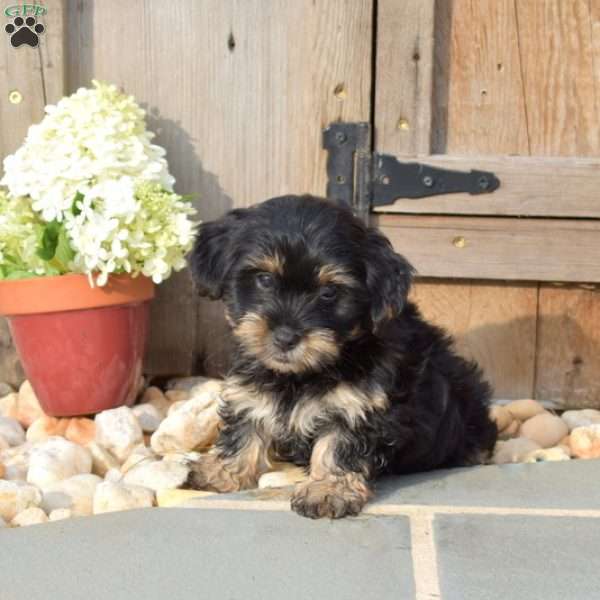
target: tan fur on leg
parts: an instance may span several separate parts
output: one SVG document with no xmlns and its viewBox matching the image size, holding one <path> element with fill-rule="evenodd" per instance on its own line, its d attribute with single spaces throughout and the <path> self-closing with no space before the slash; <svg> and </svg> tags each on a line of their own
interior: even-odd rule
<svg viewBox="0 0 600 600">
<path fill-rule="evenodd" d="M 330 433 L 317 441 L 313 449 L 311 459 L 310 476 L 308 480 L 297 485 L 294 492 L 291 505 L 293 510 L 301 515 L 313 518 L 319 518 L 323 517 L 336 518 L 358 514 L 370 497 L 371 493 L 364 475 L 360 473 L 343 471 L 335 464 L 335 449 L 339 441 L 339 433 Z"/>
<path fill-rule="evenodd" d="M 268 454 L 268 449 L 262 440 L 258 435 L 254 435 L 248 442 L 241 452 L 232 457 L 221 457 L 218 452 L 208 454 L 192 466 L 192 470 L 188 479 L 188 484 L 190 488 L 222 492 L 230 492 L 257 487 L 259 476 L 271 469 L 271 464 Z"/>
</svg>

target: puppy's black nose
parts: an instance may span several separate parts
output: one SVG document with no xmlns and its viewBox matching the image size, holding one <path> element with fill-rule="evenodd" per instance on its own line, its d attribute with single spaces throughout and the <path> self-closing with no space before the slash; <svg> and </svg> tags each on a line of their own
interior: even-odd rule
<svg viewBox="0 0 600 600">
<path fill-rule="evenodd" d="M 274 330 L 272 335 L 275 345 L 281 350 L 290 350 L 296 346 L 301 337 L 300 333 L 288 326 L 281 326 Z"/>
</svg>

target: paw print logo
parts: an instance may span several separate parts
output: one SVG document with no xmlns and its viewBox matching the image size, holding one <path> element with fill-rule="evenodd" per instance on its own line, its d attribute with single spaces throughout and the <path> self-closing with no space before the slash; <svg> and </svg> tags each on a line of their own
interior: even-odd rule
<svg viewBox="0 0 600 600">
<path fill-rule="evenodd" d="M 25 19 L 19 16 L 13 18 L 13 22 L 6 25 L 5 30 L 10 37 L 10 42 L 12 46 L 16 48 L 24 44 L 34 47 L 38 47 L 39 37 L 45 30 L 44 24 L 37 23 L 35 18 L 30 16 Z"/>
</svg>

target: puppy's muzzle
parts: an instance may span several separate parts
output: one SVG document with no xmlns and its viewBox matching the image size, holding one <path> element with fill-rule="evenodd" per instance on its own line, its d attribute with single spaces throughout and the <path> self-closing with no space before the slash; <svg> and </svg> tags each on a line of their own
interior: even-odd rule
<svg viewBox="0 0 600 600">
<path fill-rule="evenodd" d="M 286 352 L 291 350 L 297 346 L 302 337 L 301 333 L 289 326 L 278 326 L 272 333 L 273 344 L 278 350 Z"/>
</svg>

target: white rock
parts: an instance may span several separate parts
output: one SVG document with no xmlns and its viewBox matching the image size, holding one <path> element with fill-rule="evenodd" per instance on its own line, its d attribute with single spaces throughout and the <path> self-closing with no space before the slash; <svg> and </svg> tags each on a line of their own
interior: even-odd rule
<svg viewBox="0 0 600 600">
<path fill-rule="evenodd" d="M 90 473 L 92 466 L 92 458 L 90 453 L 87 449 L 60 437 L 52 437 L 36 445 L 31 450 L 27 475 L 27 481 L 42 488 L 78 474 Z"/>
<path fill-rule="evenodd" d="M 170 402 L 159 388 L 154 386 L 149 386 L 144 392 L 141 399 L 141 404 L 151 404 L 165 417 L 170 404 Z"/>
<path fill-rule="evenodd" d="M 11 523 L 14 526 L 26 526 L 40 524 L 48 522 L 48 518 L 45 512 L 40 507 L 30 507 L 18 513 L 12 520 Z"/>
<path fill-rule="evenodd" d="M 105 481 L 114 482 L 114 483 L 119 482 L 123 479 L 123 474 L 120 470 L 119 468 L 111 468 L 105 475 Z"/>
<path fill-rule="evenodd" d="M 160 455 L 172 452 L 186 452 L 201 448 L 210 447 L 216 440 L 220 423 L 218 412 L 218 407 L 221 400 L 219 394 L 211 391 L 197 396 L 185 402 L 170 414 L 160 425 L 158 429 L 151 437 L 151 445 L 153 450 Z"/>
<path fill-rule="evenodd" d="M 0 452 L 9 448 L 11 446 L 10 445 L 4 436 L 0 435 Z"/>
<path fill-rule="evenodd" d="M 292 485 L 299 482 L 306 480 L 308 476 L 305 469 L 295 466 L 290 466 L 281 470 L 269 472 L 264 474 L 259 478 L 258 485 L 259 488 L 279 488 Z"/>
<path fill-rule="evenodd" d="M 565 411 L 561 416 L 569 428 L 569 432 L 578 427 L 584 427 L 600 423 L 600 411 L 593 409 L 585 409 L 583 410 L 573 410 Z"/>
<path fill-rule="evenodd" d="M 144 462 L 134 467 L 124 475 L 123 480 L 125 484 L 137 485 L 149 488 L 155 491 L 165 489 L 174 489 L 179 487 L 185 483 L 188 477 L 190 470 L 188 466 L 179 462 L 173 461 L 153 461 L 149 462 Z"/>
<path fill-rule="evenodd" d="M 16 417 L 21 424 L 25 427 L 29 427 L 37 418 L 44 416 L 44 412 L 29 381 L 25 380 L 19 388 L 18 397 L 17 413 Z"/>
<path fill-rule="evenodd" d="M 8 521 L 12 520 L 17 514 L 30 507 L 37 506 L 41 503 L 42 494 L 35 486 L 24 483 L 25 482 L 0 480 L 0 516 Z"/>
<path fill-rule="evenodd" d="M 15 419 L 8 417 L 0 416 L 0 434 L 10 446 L 17 446 L 23 444 L 25 441 L 25 431 L 19 422 Z"/>
<path fill-rule="evenodd" d="M 110 469 L 118 469 L 120 463 L 110 452 L 94 441 L 87 444 L 86 447 L 89 451 L 92 457 L 92 472 L 103 478 Z"/>
<path fill-rule="evenodd" d="M 0 529 L 8 527 L 8 526 L 5 520 L 1 517 L 0 518 Z"/>
<path fill-rule="evenodd" d="M 73 515 L 71 510 L 67 508 L 59 508 L 50 512 L 48 516 L 49 521 L 57 521 L 67 519 L 72 517 Z"/>
<path fill-rule="evenodd" d="M 561 461 L 570 460 L 570 455 L 561 447 L 557 446 L 546 449 L 541 449 L 531 452 L 525 456 L 524 462 L 528 463 L 552 461 Z"/>
<path fill-rule="evenodd" d="M 29 462 L 28 457 L 24 455 L 17 455 L 7 459 L 3 464 L 5 470 L 3 478 L 7 480 L 17 480 L 26 481 Z"/>
<path fill-rule="evenodd" d="M 519 400 L 515 400 L 507 404 L 505 407 L 515 418 L 521 421 L 525 421 L 537 415 L 545 412 L 545 409 L 542 404 L 532 399 L 523 399 Z"/>
<path fill-rule="evenodd" d="M 151 449 L 142 444 L 140 444 L 134 448 L 126 460 L 121 466 L 121 473 L 125 474 L 134 467 L 142 463 L 142 462 L 158 460 L 159 458 Z"/>
<path fill-rule="evenodd" d="M 7 394 L 0 397 L 0 416 L 10 417 L 16 419 L 18 414 L 18 393 L 12 392 Z"/>
<path fill-rule="evenodd" d="M 18 456 L 24 456 L 29 457 L 29 455 L 33 446 L 30 442 L 26 442 L 17 446 L 13 446 L 3 450 L 0 450 L 0 459 L 3 460 L 9 459 Z"/>
<path fill-rule="evenodd" d="M 105 481 L 98 485 L 94 496 L 93 507 L 94 514 L 99 514 L 109 512 L 154 506 L 154 492 L 147 488 L 140 486 Z"/>
<path fill-rule="evenodd" d="M 69 478 L 51 485 L 44 490 L 41 507 L 48 513 L 58 509 L 70 509 L 73 516 L 85 516 L 93 514 L 93 498 L 97 485 L 102 482 L 102 479 L 96 475 L 90 474 L 81 474 Z"/>
<path fill-rule="evenodd" d="M 137 420 L 132 411 L 129 407 L 124 406 L 118 408 L 105 411 L 98 414 L 95 419 L 96 423 L 96 442 L 111 452 L 120 462 L 124 462 L 134 447 L 143 441 L 143 432 Z"/>
<path fill-rule="evenodd" d="M 137 405 L 132 408 L 133 413 L 137 419 L 141 427 L 144 432 L 153 433 L 159 426 L 161 422 L 165 417 L 165 413 L 162 413 L 155 405 L 147 403 Z"/>
<path fill-rule="evenodd" d="M 492 462 L 497 465 L 511 463 L 518 463 L 523 462 L 528 454 L 536 450 L 540 449 L 540 445 L 530 439 L 523 437 L 519 437 L 503 441 L 498 441 L 495 447 Z"/>
<path fill-rule="evenodd" d="M 534 441 L 543 448 L 549 448 L 558 444 L 569 432 L 568 428 L 564 420 L 557 416 L 547 413 L 541 413 L 534 416 L 523 423 L 520 430 L 520 435 Z"/>
<path fill-rule="evenodd" d="M 595 458 L 600 458 L 600 424 L 596 423 L 591 425 L 578 427 L 571 432 L 569 439 L 569 443 L 572 455 L 578 458 L 588 459 Z"/>
</svg>

